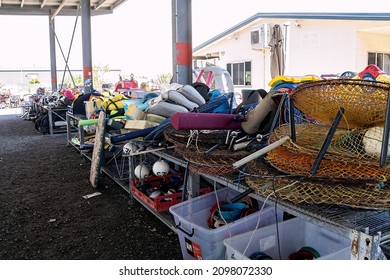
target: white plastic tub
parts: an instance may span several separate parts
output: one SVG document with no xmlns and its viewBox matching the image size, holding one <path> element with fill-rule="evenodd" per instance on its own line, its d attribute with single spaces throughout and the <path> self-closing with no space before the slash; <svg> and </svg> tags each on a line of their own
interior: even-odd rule
<svg viewBox="0 0 390 280">
<path fill-rule="evenodd" d="M 251 230 L 255 229 L 258 222 L 260 227 L 275 223 L 276 216 L 274 207 L 269 206 L 264 208 L 261 213 L 258 211 L 245 217 L 215 229 L 209 227 L 207 221 L 210 215 L 210 208 L 217 203 L 217 196 L 219 201 L 227 201 L 241 193 L 230 188 L 224 188 L 183 202 L 170 207 L 169 210 L 174 217 L 175 223 L 178 229 L 178 236 L 182 251 L 183 259 L 187 260 L 202 259 L 206 259 L 223 260 L 225 256 L 225 247 L 223 244 L 223 240 L 232 236 Z M 282 221 L 283 215 L 283 211 L 277 211 L 278 221 Z"/>
<path fill-rule="evenodd" d="M 339 235 L 327 229 L 298 218 L 294 218 L 278 224 L 278 232 L 276 224 L 265 227 L 241 234 L 224 240 L 224 244 L 226 248 L 226 259 L 231 260 L 248 260 L 251 255 L 256 252 L 261 252 L 276 260 L 285 260 L 289 259 L 289 255 L 300 250 L 303 247 L 308 246 L 313 248 L 320 253 L 320 257 L 316 258 L 317 260 L 328 259 L 339 260 L 351 258 L 350 250 L 351 244 L 351 240 L 345 237 Z"/>
</svg>

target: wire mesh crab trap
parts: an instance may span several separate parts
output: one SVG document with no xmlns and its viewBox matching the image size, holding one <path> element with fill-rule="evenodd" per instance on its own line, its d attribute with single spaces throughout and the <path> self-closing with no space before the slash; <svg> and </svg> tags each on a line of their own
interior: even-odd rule
<svg viewBox="0 0 390 280">
<path fill-rule="evenodd" d="M 237 151 L 231 150 L 226 142 L 229 136 L 228 131 L 222 130 L 194 130 L 188 131 L 171 129 L 167 129 L 164 133 L 165 139 L 176 147 L 174 151 L 178 153 L 190 163 L 188 167 L 192 172 L 218 176 L 232 174 L 236 172 L 232 164 L 236 161 L 250 154 L 251 150 L 249 148 Z"/>
<path fill-rule="evenodd" d="M 382 188 L 362 182 L 357 181 L 353 182 L 335 182 L 329 181 L 325 178 L 312 179 L 301 176 L 282 174 L 277 170 L 263 162 L 254 161 L 247 164 L 249 176 L 245 176 L 245 180 L 249 187 L 254 189 L 255 193 L 265 197 L 269 195 L 280 200 L 288 201 L 294 204 L 307 204 L 312 205 L 321 204 L 346 206 L 354 208 L 377 210 L 386 210 L 390 209 L 390 190 L 388 187 Z M 272 188 L 263 189 L 262 186 L 271 181 L 274 183 Z"/>
<path fill-rule="evenodd" d="M 294 184 L 278 192 L 278 197 L 296 203 L 327 204 L 347 205 L 352 207 L 376 209 L 390 209 L 390 191 L 388 185 L 388 180 L 390 176 L 390 166 L 381 164 L 380 158 L 382 150 L 382 140 L 386 118 L 386 105 L 389 88 L 389 84 L 377 83 L 359 80 L 325 80 L 306 83 L 299 86 L 290 93 L 289 97 L 297 108 L 306 116 L 306 120 L 296 124 L 284 124 L 274 129 L 269 138 L 269 144 L 274 143 L 287 135 L 295 135 L 290 140 L 268 152 L 264 159 L 271 169 L 264 169 L 264 165 L 257 161 L 248 164 L 249 173 L 256 176 L 247 176 L 246 180 L 249 186 L 254 189 L 260 194 L 265 195 L 272 190 L 264 191 L 258 188 L 264 184 L 264 180 L 275 180 L 279 186 L 284 185 Z"/>
<path fill-rule="evenodd" d="M 344 116 L 340 122 L 339 127 L 348 129 L 364 127 L 370 127 L 384 124 L 389 84 L 377 81 L 373 81 L 356 79 L 335 79 L 333 80 L 324 80 L 302 83 L 293 90 L 290 95 L 294 101 L 294 106 L 307 115 L 316 119 L 326 125 L 331 125 L 341 105 L 345 110 Z"/>
<path fill-rule="evenodd" d="M 370 153 L 372 146 L 376 145 L 380 149 L 379 141 L 370 142 L 366 139 L 367 129 L 357 129 L 353 130 L 337 129 L 329 146 L 316 172 L 313 175 L 313 167 L 315 162 L 329 131 L 329 127 L 317 124 L 304 123 L 296 126 L 296 141 L 287 141 L 285 144 L 274 149 L 267 154 L 267 161 L 277 169 L 282 172 L 287 174 L 302 175 L 307 177 L 320 178 L 324 177 L 334 182 L 350 180 L 351 181 L 358 180 L 367 182 L 367 183 L 383 181 L 390 176 L 390 170 L 387 166 L 381 167 L 376 153 Z M 289 128 L 286 124 L 274 130 L 270 138 L 270 143 L 273 143 L 288 134 Z"/>
</svg>

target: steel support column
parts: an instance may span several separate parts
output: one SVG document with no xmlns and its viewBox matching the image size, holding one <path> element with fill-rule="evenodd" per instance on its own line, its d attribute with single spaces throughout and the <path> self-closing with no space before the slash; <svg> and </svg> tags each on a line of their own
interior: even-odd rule
<svg viewBox="0 0 390 280">
<path fill-rule="evenodd" d="M 84 89 L 84 93 L 91 93 L 93 88 L 92 64 L 91 28 L 91 19 L 90 4 L 90 0 L 81 0 L 81 7 L 82 29 L 82 37 L 83 59 L 83 67 Z"/>
<path fill-rule="evenodd" d="M 173 52 L 173 81 L 183 85 L 192 83 L 192 19 L 191 0 L 172 0 L 172 18 Z"/>
<path fill-rule="evenodd" d="M 50 14 L 49 16 L 49 36 L 50 52 L 51 82 L 51 88 L 53 92 L 57 91 L 57 76 L 56 57 L 55 36 L 55 25 L 54 18 L 52 19 Z"/>
</svg>

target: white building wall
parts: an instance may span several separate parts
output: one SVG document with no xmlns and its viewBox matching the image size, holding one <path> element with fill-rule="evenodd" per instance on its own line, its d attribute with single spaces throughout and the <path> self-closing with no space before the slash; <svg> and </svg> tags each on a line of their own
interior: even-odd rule
<svg viewBox="0 0 390 280">
<path fill-rule="evenodd" d="M 251 31 L 253 27 L 258 26 L 264 23 L 268 23 L 269 21 L 264 20 L 248 26 L 247 26 L 238 32 L 236 32 L 228 36 L 200 51 L 193 55 L 204 55 L 214 53 L 220 53 L 220 59 L 215 61 L 210 59 L 211 62 L 215 62 L 219 66 L 226 69 L 227 63 L 250 61 L 252 62 L 252 85 L 246 87 L 240 86 L 236 86 L 236 92 L 240 92 L 244 88 L 268 88 L 268 84 L 271 78 L 270 71 L 270 52 L 269 48 L 258 50 L 251 48 Z M 279 23 L 282 26 L 284 21 Z"/>
<path fill-rule="evenodd" d="M 251 51 L 252 61 L 252 83 L 251 88 L 255 88 L 257 89 L 261 88 L 266 89 L 271 78 L 270 69 L 270 50 L 268 49 L 263 49 L 259 50 L 253 50 Z"/>
<path fill-rule="evenodd" d="M 309 21 L 300 21 L 300 28 L 295 25 L 291 25 L 290 43 L 289 56 L 289 66 L 285 74 L 291 76 L 333 74 L 341 73 L 345 71 L 352 71 L 355 69 L 356 43 L 356 36 L 357 32 L 356 27 L 348 22 L 333 21 L 315 20 Z"/>
<path fill-rule="evenodd" d="M 390 53 L 390 33 L 380 32 L 382 26 L 389 26 L 389 22 L 371 21 L 348 21 L 326 20 L 305 20 L 285 19 L 264 19 L 253 23 L 209 46 L 197 52 L 196 55 L 209 53 L 220 52 L 221 56 L 216 64 L 226 69 L 226 63 L 233 62 L 252 61 L 252 83 L 251 88 L 262 88 L 269 90 L 268 84 L 271 80 L 270 69 L 270 49 L 253 50 L 251 46 L 250 33 L 253 27 L 265 23 L 285 25 L 289 23 L 289 30 L 286 37 L 287 46 L 286 51 L 286 76 L 320 75 L 327 74 L 340 74 L 346 71 L 361 72 L 367 65 L 367 55 L 368 51 Z M 244 87 L 236 87 L 236 92 L 240 90 Z"/>
<path fill-rule="evenodd" d="M 367 66 L 368 56 L 368 52 L 386 53 L 390 53 L 390 35 L 381 35 L 364 32 L 357 32 L 357 41 L 356 64 L 357 68 L 362 70 Z"/>
</svg>

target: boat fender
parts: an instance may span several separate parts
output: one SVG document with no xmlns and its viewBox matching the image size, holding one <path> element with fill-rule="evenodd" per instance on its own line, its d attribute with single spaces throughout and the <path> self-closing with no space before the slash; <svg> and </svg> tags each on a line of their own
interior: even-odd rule
<svg viewBox="0 0 390 280">
<path fill-rule="evenodd" d="M 157 103 L 150 104 L 147 110 L 147 113 L 159 115 L 167 118 L 173 116 L 175 113 L 180 112 L 188 112 L 188 109 L 183 106 L 176 104 L 169 103 L 165 101 L 161 101 Z"/>
<path fill-rule="evenodd" d="M 164 101 L 170 100 L 171 101 L 178 104 L 183 106 L 189 110 L 193 110 L 194 108 L 198 108 L 199 106 L 197 103 L 193 102 L 188 99 L 183 95 L 179 92 L 175 90 L 170 90 L 167 92 L 162 93 Z"/>
<path fill-rule="evenodd" d="M 206 102 L 204 98 L 202 96 L 193 86 L 189 85 L 184 85 L 184 86 L 178 89 L 177 91 L 183 95 L 189 100 L 199 105 L 199 106 L 205 104 Z"/>
</svg>

